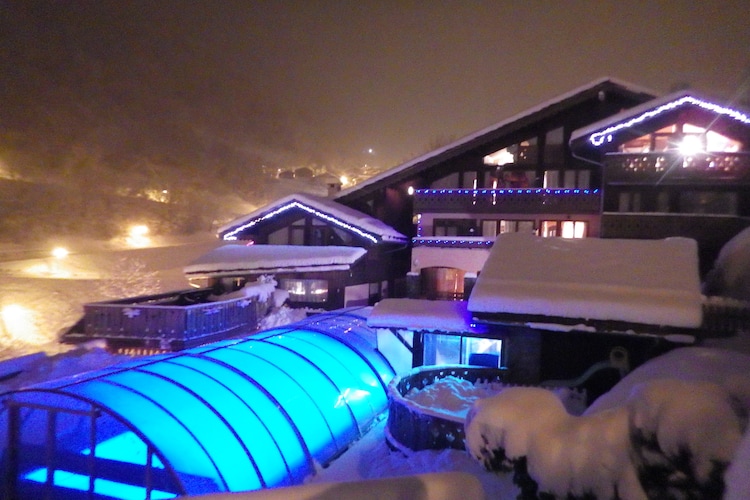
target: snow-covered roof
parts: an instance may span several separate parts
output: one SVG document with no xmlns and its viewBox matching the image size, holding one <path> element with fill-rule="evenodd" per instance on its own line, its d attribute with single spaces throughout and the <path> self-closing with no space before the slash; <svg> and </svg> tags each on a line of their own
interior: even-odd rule
<svg viewBox="0 0 750 500">
<path fill-rule="evenodd" d="M 382 180 L 410 169 L 415 166 L 451 151 L 460 149 L 465 145 L 481 139 L 515 123 L 533 116 L 586 92 L 601 86 L 608 84 L 618 87 L 624 91 L 647 96 L 656 96 L 654 92 L 643 87 L 610 77 L 602 77 L 589 83 L 557 96 L 490 126 L 477 131 L 440 148 L 428 152 L 420 156 L 380 173 L 334 195 L 334 199 L 340 199 L 365 188 Z"/>
<path fill-rule="evenodd" d="M 473 313 L 529 315 L 557 318 L 610 321 L 697 329 L 702 323 L 702 300 L 698 267 L 697 242 L 686 238 L 670 238 L 662 240 L 637 240 L 586 238 L 582 239 L 543 238 L 527 233 L 508 233 L 499 235 L 477 280 L 468 302 L 468 309 Z"/>
<path fill-rule="evenodd" d="M 346 270 L 366 253 L 366 249 L 358 247 L 330 246 L 261 245 L 250 245 L 228 244 L 215 249 L 200 257 L 185 267 L 183 272 L 187 275 L 226 275 L 241 272 L 262 273 Z"/>
<path fill-rule="evenodd" d="M 231 240 L 234 235 L 256 225 L 290 209 L 300 209 L 349 231 L 357 234 L 375 243 L 379 241 L 385 242 L 406 243 L 408 238 L 383 222 L 364 213 L 341 204 L 330 199 L 309 194 L 297 193 L 282 198 L 251 213 L 236 219 L 218 229 L 218 233 L 226 240 Z"/>
<path fill-rule="evenodd" d="M 750 125 L 750 117 L 745 112 L 722 105 L 694 90 L 680 90 L 649 101 L 616 114 L 574 131 L 571 136 L 571 143 L 583 138 L 587 140 L 588 145 L 598 146 L 609 141 L 609 137 L 618 132 L 638 125 L 650 119 L 656 118 L 661 114 L 683 107 L 697 107 L 721 116 L 726 116 L 746 125 Z"/>
<path fill-rule="evenodd" d="M 473 331 L 471 324 L 471 316 L 467 311 L 466 301 L 437 301 L 418 299 L 396 299 L 392 298 L 382 300 L 375 305 L 367 320 L 367 326 L 377 328 L 398 328 L 418 331 L 467 332 Z"/>
</svg>

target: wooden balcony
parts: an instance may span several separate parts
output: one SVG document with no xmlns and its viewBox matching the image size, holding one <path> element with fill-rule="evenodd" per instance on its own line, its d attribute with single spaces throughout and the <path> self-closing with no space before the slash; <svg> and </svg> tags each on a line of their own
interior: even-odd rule
<svg viewBox="0 0 750 500">
<path fill-rule="evenodd" d="M 742 180 L 750 180 L 750 153 L 703 153 L 687 156 L 676 152 L 640 153 L 636 154 L 612 153 L 606 156 L 604 173 L 605 183 L 628 183 L 649 184 L 668 181 L 681 183 L 702 182 L 724 182 Z"/>
<path fill-rule="evenodd" d="M 427 189 L 414 191 L 414 213 L 486 213 L 561 214 L 584 213 L 595 214 L 600 212 L 601 197 L 599 189 L 566 189 L 523 188 L 525 189 Z"/>
<path fill-rule="evenodd" d="M 64 335 L 64 341 L 79 342 L 94 339 L 105 339 L 111 348 L 133 347 L 148 348 L 164 351 L 175 351 L 221 338 L 243 330 L 251 331 L 256 330 L 269 305 L 254 298 L 241 298 L 210 302 L 206 300 L 211 290 L 196 290 L 192 289 L 156 295 L 136 297 L 113 301 L 84 304 L 84 317 L 78 325 Z"/>
</svg>

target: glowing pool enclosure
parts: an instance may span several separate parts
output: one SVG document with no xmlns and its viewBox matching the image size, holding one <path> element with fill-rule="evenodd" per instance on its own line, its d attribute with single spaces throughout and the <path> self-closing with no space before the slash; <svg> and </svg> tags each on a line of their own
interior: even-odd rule
<svg viewBox="0 0 750 500">
<path fill-rule="evenodd" d="M 3 498 L 162 498 L 221 491 L 240 491 L 295 484 L 314 471 L 315 464 L 327 464 L 364 433 L 387 407 L 387 386 L 395 372 L 376 348 L 376 334 L 355 309 L 321 314 L 287 326 L 176 353 L 143 358 L 98 371 L 37 385 L 4 395 L 0 418 L 3 448 L 2 456 Z"/>
</svg>

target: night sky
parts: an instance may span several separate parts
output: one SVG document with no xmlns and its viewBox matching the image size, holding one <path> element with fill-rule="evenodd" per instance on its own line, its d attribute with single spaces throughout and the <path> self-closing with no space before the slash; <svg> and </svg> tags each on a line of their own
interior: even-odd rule
<svg viewBox="0 0 750 500">
<path fill-rule="evenodd" d="M 687 84 L 725 102 L 749 99 L 746 86 L 750 70 L 750 26 L 746 1 L 408 1 L 375 0 L 343 1 L 164 1 L 0 1 L 0 161 L 16 169 L 74 172 L 74 162 L 86 156 L 128 172 L 148 163 L 230 175 L 238 169 L 254 170 L 262 164 L 285 168 L 314 164 L 342 168 L 368 163 L 389 167 L 424 152 L 432 145 L 463 136 L 603 76 L 611 76 L 664 93 Z"/>
</svg>

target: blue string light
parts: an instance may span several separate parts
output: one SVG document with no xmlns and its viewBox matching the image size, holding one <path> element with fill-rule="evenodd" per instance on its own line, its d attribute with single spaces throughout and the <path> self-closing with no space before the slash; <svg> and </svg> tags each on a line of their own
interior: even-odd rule
<svg viewBox="0 0 750 500">
<path fill-rule="evenodd" d="M 750 124 L 750 117 L 736 110 L 698 99 L 691 96 L 684 96 L 684 97 L 663 105 L 657 107 L 629 120 L 609 127 L 601 131 L 594 133 L 589 136 L 589 140 L 591 144 L 598 147 L 613 140 L 613 134 L 622 130 L 632 127 L 661 114 L 672 110 L 686 104 L 691 104 L 701 108 L 718 114 L 727 116 L 745 124 Z"/>
<path fill-rule="evenodd" d="M 414 245 L 427 246 L 456 246 L 460 245 L 466 247 L 476 247 L 480 248 L 485 247 L 490 247 L 494 244 L 494 240 L 472 240 L 450 239 L 446 239 L 424 238 L 416 237 L 411 240 Z"/>
<path fill-rule="evenodd" d="M 342 228 L 355 233 L 377 244 L 377 238 L 371 234 L 367 233 L 356 227 L 346 223 L 337 218 L 314 209 L 296 201 L 294 201 L 285 205 L 262 216 L 252 220 L 227 233 L 223 236 L 223 240 L 228 241 L 234 241 L 238 239 L 237 234 L 260 223 L 273 218 L 282 213 L 294 208 L 298 208 L 324 220 L 328 221 Z"/>
<path fill-rule="evenodd" d="M 422 189 L 415 190 L 415 195 L 466 195 L 470 196 L 485 195 L 489 194 L 493 196 L 501 195 L 506 196 L 545 195 L 559 196 L 566 195 L 585 195 L 598 194 L 599 189 L 583 189 L 557 188 L 553 189 L 547 188 L 531 188 L 513 189 L 505 188 L 503 189 Z"/>
</svg>

